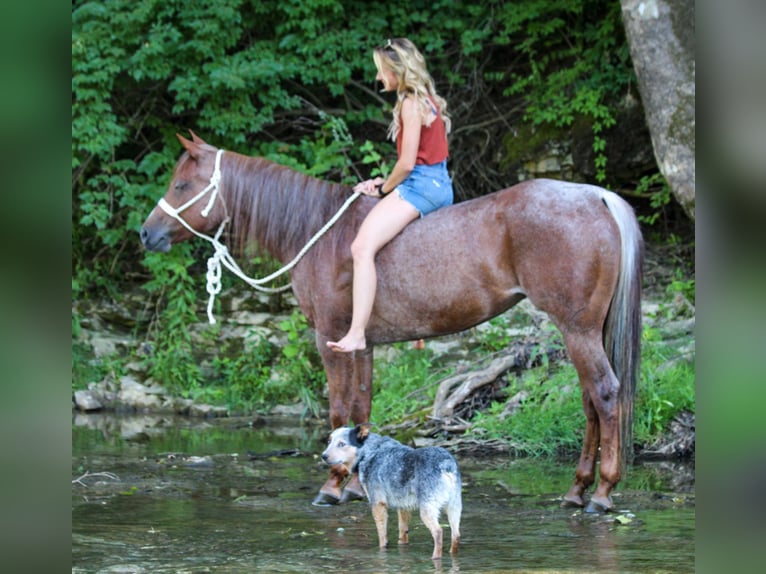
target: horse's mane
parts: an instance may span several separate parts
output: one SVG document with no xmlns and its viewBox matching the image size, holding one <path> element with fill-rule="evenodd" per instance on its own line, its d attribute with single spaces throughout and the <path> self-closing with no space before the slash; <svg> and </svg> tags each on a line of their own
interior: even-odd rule
<svg viewBox="0 0 766 574">
<path fill-rule="evenodd" d="M 335 213 L 348 197 L 349 191 L 347 186 L 318 179 L 265 159 L 235 154 L 226 154 L 223 171 L 222 188 L 231 224 L 229 239 L 232 251 L 240 255 L 267 252 L 279 259 L 294 256 L 306 243 Z"/>
</svg>

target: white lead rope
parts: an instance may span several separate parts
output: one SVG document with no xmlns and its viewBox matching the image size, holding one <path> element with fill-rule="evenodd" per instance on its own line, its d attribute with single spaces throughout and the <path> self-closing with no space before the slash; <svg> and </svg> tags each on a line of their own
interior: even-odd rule
<svg viewBox="0 0 766 574">
<path fill-rule="evenodd" d="M 340 217 L 351 204 L 361 195 L 358 191 L 349 197 L 336 213 L 309 241 L 293 259 L 290 263 L 265 278 L 259 279 L 250 278 L 240 268 L 228 250 L 227 246 L 218 240 L 229 220 L 228 216 L 224 219 L 213 237 L 201 233 L 194 229 L 180 216 L 180 212 L 192 205 L 212 189 L 212 194 L 207 206 L 201 212 L 202 217 L 207 217 L 219 192 L 219 185 L 221 177 L 220 162 L 224 150 L 219 149 L 216 156 L 215 168 L 208 186 L 193 198 L 177 209 L 172 207 L 163 197 L 157 202 L 161 209 L 180 223 L 193 234 L 211 243 L 214 248 L 214 254 L 207 260 L 206 289 L 209 294 L 207 312 L 210 324 L 216 323 L 213 313 L 213 307 L 216 296 L 221 290 L 222 265 L 248 284 L 256 289 L 264 292 L 273 293 L 284 291 L 290 288 L 291 284 L 276 288 L 261 287 L 261 285 L 269 282 L 293 268 L 305 254 Z"/>
</svg>

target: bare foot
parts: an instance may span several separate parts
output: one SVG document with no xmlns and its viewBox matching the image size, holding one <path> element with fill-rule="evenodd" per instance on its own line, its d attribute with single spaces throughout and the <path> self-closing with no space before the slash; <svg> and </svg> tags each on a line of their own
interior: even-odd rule
<svg viewBox="0 0 766 574">
<path fill-rule="evenodd" d="M 425 342 L 422 338 L 418 340 L 412 342 L 412 348 L 418 350 L 423 350 L 425 347 Z"/>
<path fill-rule="evenodd" d="M 326 343 L 329 348 L 335 352 L 349 353 L 354 351 L 366 349 L 366 341 L 364 337 L 360 338 L 356 338 L 350 335 L 347 335 L 338 342 L 329 341 Z"/>
</svg>

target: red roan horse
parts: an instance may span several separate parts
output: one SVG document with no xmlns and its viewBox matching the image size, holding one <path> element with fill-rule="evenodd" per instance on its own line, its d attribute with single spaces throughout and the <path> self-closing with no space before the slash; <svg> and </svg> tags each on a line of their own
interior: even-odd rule
<svg viewBox="0 0 766 574">
<path fill-rule="evenodd" d="M 563 505 L 585 506 L 584 491 L 595 482 L 596 462 L 600 447 L 600 478 L 587 510 L 610 510 L 613 505 L 610 494 L 621 477 L 632 443 L 632 412 L 640 354 L 641 317 L 640 308 L 643 242 L 632 208 L 615 193 L 590 185 L 540 179 L 527 181 L 495 193 L 446 207 L 410 224 L 377 255 L 378 287 L 371 320 L 366 332 L 367 350 L 346 355 L 327 349 L 327 340 L 337 340 L 347 331 L 351 317 L 352 260 L 349 247 L 364 217 L 378 200 L 360 196 L 290 271 L 295 297 L 314 331 L 328 380 L 331 428 L 370 420 L 374 345 L 432 337 L 465 330 L 500 314 L 527 296 L 538 309 L 545 311 L 560 330 L 579 378 L 586 424 L 583 446 L 573 484 L 563 499 Z M 189 201 L 210 186 L 218 150 L 193 134 L 193 142 L 178 136 L 186 151 L 178 161 L 164 199 L 172 208 L 183 206 L 183 220 L 196 231 L 212 235 L 229 216 L 228 239 L 238 250 L 256 244 L 282 263 L 290 261 L 351 195 L 349 186 L 322 181 L 264 159 L 227 152 L 220 157 L 220 193 L 213 199 L 207 191 L 199 202 Z M 140 235 L 146 249 L 165 252 L 175 243 L 194 237 L 181 223 L 156 206 L 145 222 Z M 314 503 L 335 503 L 361 491 L 356 476 L 341 490 L 348 471 L 334 467 Z"/>
</svg>

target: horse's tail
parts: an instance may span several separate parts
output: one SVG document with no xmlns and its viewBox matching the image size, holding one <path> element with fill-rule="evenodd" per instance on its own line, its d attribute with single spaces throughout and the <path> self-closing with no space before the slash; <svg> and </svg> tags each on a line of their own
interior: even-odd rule
<svg viewBox="0 0 766 574">
<path fill-rule="evenodd" d="M 621 253 L 619 277 L 606 319 L 603 333 L 604 347 L 619 383 L 619 419 L 621 473 L 624 474 L 628 462 L 633 456 L 633 409 L 636 386 L 639 377 L 642 329 L 641 296 L 643 257 L 643 240 L 636 217 L 630 205 L 613 192 L 606 192 L 602 198 L 618 226 L 621 240 Z"/>
</svg>

